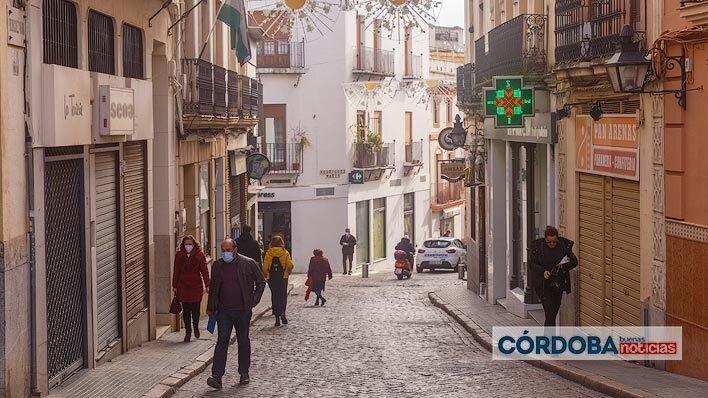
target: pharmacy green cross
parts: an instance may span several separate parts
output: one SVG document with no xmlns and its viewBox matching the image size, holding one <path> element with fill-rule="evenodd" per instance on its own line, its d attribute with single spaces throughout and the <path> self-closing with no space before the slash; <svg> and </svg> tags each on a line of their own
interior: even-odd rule
<svg viewBox="0 0 708 398">
<path fill-rule="evenodd" d="M 523 88 L 523 78 L 520 76 L 512 77 L 495 77 L 493 81 L 493 87 L 484 88 L 484 102 L 485 117 L 493 117 L 495 121 L 495 128 L 516 127 L 523 127 L 525 118 L 534 116 L 534 88 Z"/>
</svg>

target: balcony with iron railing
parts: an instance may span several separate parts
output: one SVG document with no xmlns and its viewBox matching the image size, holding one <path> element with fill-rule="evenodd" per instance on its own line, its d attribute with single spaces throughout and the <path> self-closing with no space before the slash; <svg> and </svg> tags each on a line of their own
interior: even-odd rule
<svg viewBox="0 0 708 398">
<path fill-rule="evenodd" d="M 422 164 L 423 160 L 423 145 L 422 141 L 418 142 L 411 142 L 405 144 L 405 163 L 411 165 L 418 165 Z"/>
<path fill-rule="evenodd" d="M 395 67 L 394 53 L 393 51 L 367 47 L 359 46 L 354 49 L 354 65 L 353 72 L 359 74 L 368 74 L 384 76 L 394 76 L 395 72 L 394 65 Z"/>
<path fill-rule="evenodd" d="M 395 167 L 395 143 L 385 143 L 380 146 L 375 146 L 368 143 L 356 143 L 354 149 L 355 158 L 354 161 L 354 167 L 363 169 L 372 168 L 390 168 Z"/>
<path fill-rule="evenodd" d="M 404 78 L 417 79 L 422 78 L 422 56 L 409 53 L 405 58 Z"/>
<path fill-rule="evenodd" d="M 256 124 L 260 116 L 262 105 L 262 84 L 256 80 L 202 60 L 192 59 L 183 59 L 182 64 L 184 74 L 186 78 L 186 85 L 183 90 L 183 97 L 184 101 L 183 110 L 184 117 L 190 119 L 189 128 L 196 129 L 239 127 L 250 127 Z"/>
<path fill-rule="evenodd" d="M 477 87 L 483 87 L 488 86 L 494 76 L 507 76 L 522 75 L 528 80 L 539 79 L 546 73 L 547 65 L 547 16 L 539 14 L 523 14 L 492 29 L 488 34 L 475 41 L 475 59 L 474 82 Z"/>
<path fill-rule="evenodd" d="M 303 170 L 303 147 L 301 143 L 259 143 L 258 148 L 259 152 L 265 154 L 269 159 L 271 163 L 270 173 L 277 174 L 300 174 Z"/>
<path fill-rule="evenodd" d="M 293 42 L 285 40 L 264 39 L 258 42 L 257 49 L 257 66 L 260 73 L 304 73 L 305 63 L 305 48 L 304 41 Z"/>
<path fill-rule="evenodd" d="M 439 205 L 444 205 L 449 204 L 463 200 L 463 194 L 464 186 L 462 182 L 457 182 L 453 183 L 444 181 L 436 183 L 436 203 Z"/>
<path fill-rule="evenodd" d="M 631 5 L 629 0 L 558 0 L 555 4 L 555 12 L 556 24 L 555 33 L 556 41 L 555 56 L 556 68 L 579 62 L 585 62 L 600 58 L 608 57 L 614 54 L 620 41 L 620 34 L 623 26 L 639 20 L 638 8 Z M 644 32 L 635 32 L 635 39 L 644 45 Z"/>
</svg>

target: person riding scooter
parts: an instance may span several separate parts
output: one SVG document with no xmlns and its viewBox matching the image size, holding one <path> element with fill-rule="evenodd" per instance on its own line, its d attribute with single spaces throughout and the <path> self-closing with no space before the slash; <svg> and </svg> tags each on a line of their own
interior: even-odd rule
<svg viewBox="0 0 708 398">
<path fill-rule="evenodd" d="M 415 248 L 411 242 L 408 235 L 404 235 L 400 242 L 396 245 L 395 250 L 402 250 L 408 254 L 408 262 L 410 267 L 410 271 L 412 271 L 414 264 L 414 260 Z"/>
</svg>

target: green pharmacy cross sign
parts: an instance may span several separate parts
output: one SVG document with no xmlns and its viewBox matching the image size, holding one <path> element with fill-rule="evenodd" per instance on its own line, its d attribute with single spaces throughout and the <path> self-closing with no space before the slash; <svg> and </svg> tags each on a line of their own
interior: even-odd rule
<svg viewBox="0 0 708 398">
<path fill-rule="evenodd" d="M 493 83 L 493 87 L 484 88 L 484 103 L 485 117 L 493 117 L 495 122 L 495 128 L 516 127 L 523 127 L 525 118 L 534 116 L 534 88 L 523 88 L 523 79 L 520 75 L 510 77 L 494 77 Z"/>
</svg>

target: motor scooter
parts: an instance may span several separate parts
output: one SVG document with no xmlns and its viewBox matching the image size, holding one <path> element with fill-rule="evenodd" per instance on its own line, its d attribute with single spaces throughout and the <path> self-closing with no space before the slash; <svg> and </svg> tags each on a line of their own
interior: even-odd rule
<svg viewBox="0 0 708 398">
<path fill-rule="evenodd" d="M 406 252 L 402 250 L 395 250 L 394 255 L 396 261 L 394 273 L 399 281 L 404 278 L 409 279 L 412 275 L 412 266 L 413 258 L 412 254 Z"/>
</svg>

